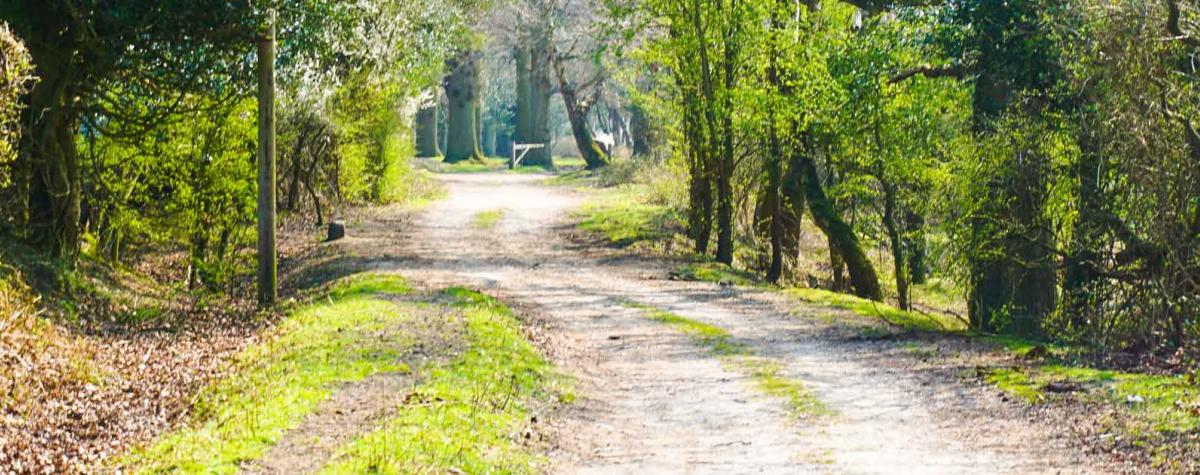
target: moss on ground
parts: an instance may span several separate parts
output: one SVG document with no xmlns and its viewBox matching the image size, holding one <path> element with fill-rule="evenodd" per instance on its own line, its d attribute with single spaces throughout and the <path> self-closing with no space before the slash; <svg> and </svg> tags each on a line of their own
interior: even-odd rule
<svg viewBox="0 0 1200 475">
<path fill-rule="evenodd" d="M 1147 424 L 1146 428 L 1159 432 L 1187 433 L 1200 429 L 1200 385 L 1183 375 L 1151 375 L 1081 367 L 1053 363 L 1028 367 L 999 368 L 986 371 L 985 380 L 1007 393 L 1030 403 L 1044 402 L 1060 395 L 1075 394 L 1097 397 L 1107 402 L 1128 407 L 1131 414 Z"/>
<path fill-rule="evenodd" d="M 328 473 L 538 473 L 545 461 L 522 443 L 533 413 L 531 401 L 556 399 L 567 402 L 573 399 L 569 381 L 558 375 L 521 334 L 518 321 L 509 309 L 495 300 L 473 291 L 457 288 L 445 292 L 467 319 L 469 347 L 466 352 L 448 365 L 435 368 L 414 392 L 418 397 L 404 406 L 398 415 L 384 423 L 383 427 L 354 441 L 339 451 L 334 463 L 322 471 Z"/>
<path fill-rule="evenodd" d="M 1200 432 L 1200 386 L 1192 375 L 1150 375 L 1049 363 L 1028 367 L 997 368 L 980 371 L 984 380 L 1013 397 L 1031 404 L 1038 404 L 1065 398 L 1071 398 L 1114 408 L 1119 416 L 1101 419 L 1101 430 L 1126 435 L 1134 446 L 1147 449 L 1154 467 L 1169 473 L 1194 473 L 1198 463 L 1184 454 Z"/>
</svg>

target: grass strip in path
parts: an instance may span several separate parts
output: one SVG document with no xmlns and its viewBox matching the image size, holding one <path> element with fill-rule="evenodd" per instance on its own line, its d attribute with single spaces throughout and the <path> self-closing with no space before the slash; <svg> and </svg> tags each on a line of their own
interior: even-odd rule
<svg viewBox="0 0 1200 475">
<path fill-rule="evenodd" d="M 149 446 L 138 449 L 117 462 L 128 470 L 145 473 L 176 472 L 235 473 L 240 463 L 257 459 L 324 401 L 339 384 L 358 381 L 377 373 L 411 371 L 402 360 L 417 342 L 403 325 L 415 311 L 414 305 L 395 301 L 395 297 L 410 293 L 411 289 L 402 278 L 392 275 L 369 275 L 350 279 L 337 286 L 324 298 L 294 310 L 264 342 L 253 345 L 236 358 L 232 376 L 213 384 L 198 396 L 190 423 Z"/>
<path fill-rule="evenodd" d="M 475 215 L 474 220 L 474 225 L 477 229 L 484 230 L 488 230 L 494 228 L 503 218 L 505 214 L 505 209 L 496 209 L 494 210 L 483 211 Z"/>
<path fill-rule="evenodd" d="M 511 310 L 494 299 L 466 289 L 455 288 L 445 291 L 466 319 L 468 348 L 461 356 L 447 365 L 433 369 L 397 414 L 376 431 L 365 435 L 341 449 L 323 473 L 541 473 L 544 462 L 533 446 L 539 442 L 535 434 L 537 406 L 572 401 L 570 381 L 554 372 L 551 366 L 522 335 L 519 322 Z"/>
<path fill-rule="evenodd" d="M 628 301 L 625 306 L 642 311 L 648 318 L 671 327 L 688 336 L 697 344 L 719 358 L 726 367 L 744 375 L 753 381 L 755 388 L 770 397 L 783 400 L 790 415 L 797 419 L 833 415 L 833 410 L 822 403 L 799 380 L 783 375 L 783 365 L 775 359 L 757 354 L 750 346 L 733 340 L 731 334 L 723 328 L 694 320 L 650 306 Z"/>
</svg>

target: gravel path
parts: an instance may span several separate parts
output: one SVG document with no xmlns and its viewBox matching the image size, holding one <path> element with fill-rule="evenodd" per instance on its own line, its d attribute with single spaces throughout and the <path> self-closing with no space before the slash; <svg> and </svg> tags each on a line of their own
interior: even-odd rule
<svg viewBox="0 0 1200 475">
<path fill-rule="evenodd" d="M 1029 420 L 1016 405 L 1004 402 L 994 391 L 960 382 L 955 375 L 899 363 L 877 343 L 828 341 L 827 309 L 784 301 L 778 295 L 701 283 L 669 281 L 663 263 L 580 246 L 566 238 L 568 212 L 582 201 L 574 192 L 537 183 L 546 177 L 508 174 L 441 175 L 450 197 L 431 206 L 401 231 L 372 221 L 352 224 L 348 244 L 367 259 L 392 243 L 400 243 L 376 267 L 397 270 L 428 286 L 471 284 L 533 311 L 547 334 L 546 352 L 580 381 L 580 402 L 557 419 L 554 471 L 565 473 L 1104 473 L 1116 471 L 1073 447 L 1069 431 Z M 627 307 L 630 300 L 725 328 L 740 341 L 782 363 L 786 375 L 799 379 L 836 415 L 806 422 L 789 420 L 782 402 L 761 396 L 742 375 L 728 369 L 689 339 Z M 478 213 L 503 209 L 502 218 L 494 228 L 480 229 L 475 224 Z"/>
</svg>

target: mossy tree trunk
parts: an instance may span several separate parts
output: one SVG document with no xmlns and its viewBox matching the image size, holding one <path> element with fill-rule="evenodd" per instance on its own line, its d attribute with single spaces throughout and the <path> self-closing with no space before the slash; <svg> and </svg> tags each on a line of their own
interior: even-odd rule
<svg viewBox="0 0 1200 475">
<path fill-rule="evenodd" d="M 447 101 L 447 135 L 444 162 L 453 163 L 472 160 L 480 161 L 484 158 L 479 146 L 479 131 L 477 123 L 481 88 L 480 79 L 481 53 L 477 51 L 463 51 L 448 63 L 449 73 L 444 82 Z"/>
<path fill-rule="evenodd" d="M 803 174 L 803 186 L 810 213 L 814 221 L 831 242 L 831 256 L 835 255 L 839 256 L 849 273 L 851 286 L 857 296 L 878 301 L 882 300 L 882 290 L 873 266 L 851 226 L 845 222 L 825 193 L 814 161 L 806 153 L 802 145 L 793 153 L 791 165 Z"/>
<path fill-rule="evenodd" d="M 599 95 L 600 88 L 599 84 L 592 84 L 589 91 L 579 91 L 567 78 L 563 62 L 555 55 L 554 64 L 559 85 L 559 91 L 562 96 L 574 138 L 580 153 L 586 164 L 586 169 L 595 170 L 609 165 L 609 157 L 595 140 L 587 120 L 589 114 Z M 583 92 L 588 95 L 582 97 Z"/>
</svg>

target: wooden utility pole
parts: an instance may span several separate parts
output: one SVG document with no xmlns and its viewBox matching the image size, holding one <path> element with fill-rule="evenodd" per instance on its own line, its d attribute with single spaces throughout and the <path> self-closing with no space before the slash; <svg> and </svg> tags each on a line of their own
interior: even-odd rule
<svg viewBox="0 0 1200 475">
<path fill-rule="evenodd" d="M 274 98 L 275 94 L 275 22 L 274 13 L 269 13 L 266 25 L 257 41 L 258 65 L 258 118 L 259 140 L 258 169 L 258 273 L 257 278 L 259 308 L 267 308 L 276 304 L 277 296 L 276 215 L 276 150 Z"/>
</svg>

